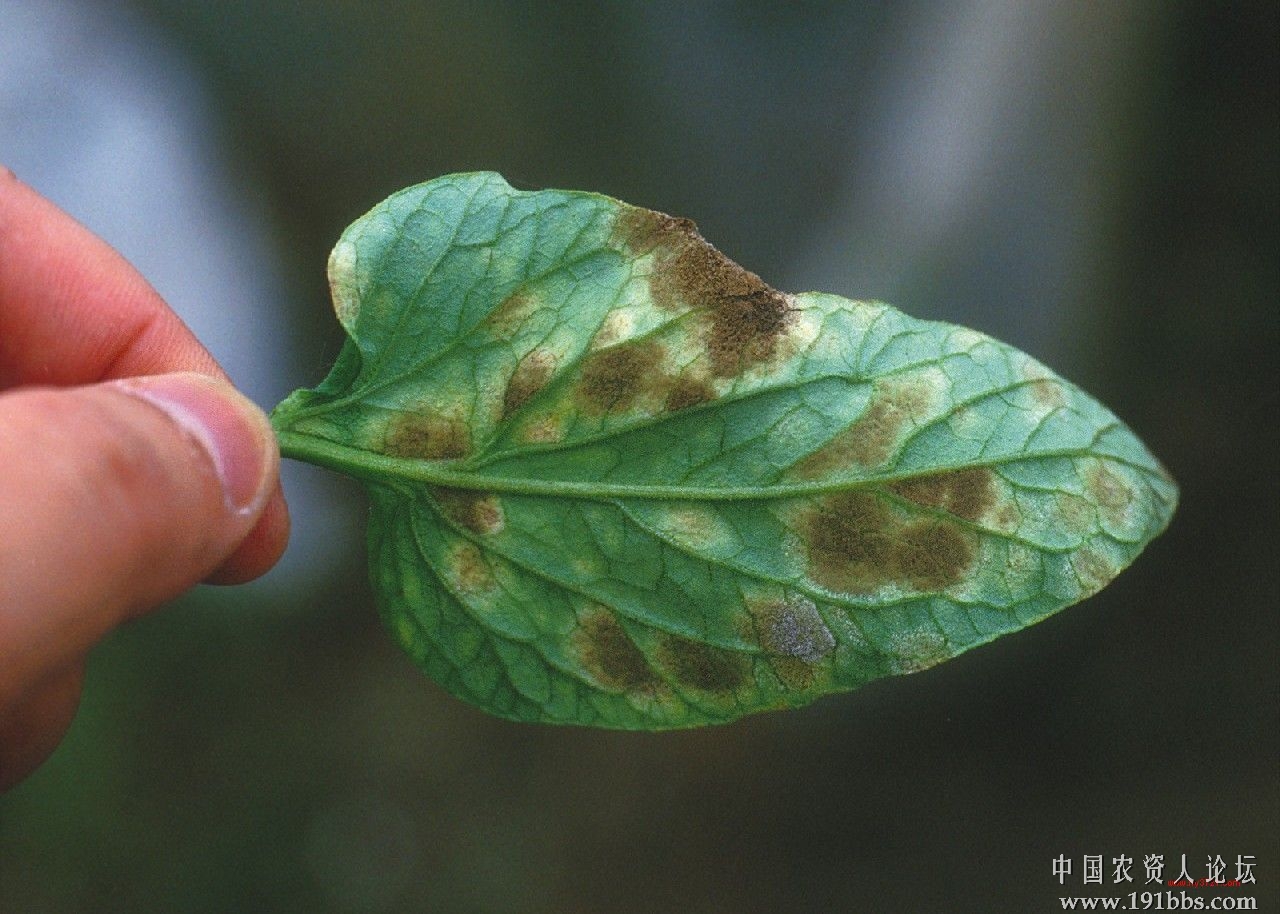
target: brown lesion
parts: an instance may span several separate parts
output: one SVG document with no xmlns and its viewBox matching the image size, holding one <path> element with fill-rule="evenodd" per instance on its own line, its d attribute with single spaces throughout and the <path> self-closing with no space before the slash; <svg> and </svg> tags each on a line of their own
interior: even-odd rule
<svg viewBox="0 0 1280 914">
<path fill-rule="evenodd" d="M 1084 547 L 1074 553 L 1071 558 L 1072 566 L 1079 580 L 1084 593 L 1089 596 L 1100 590 L 1116 576 L 1117 570 L 1100 553 L 1089 547 Z"/>
<path fill-rule="evenodd" d="M 515 334 L 537 306 L 536 300 L 525 287 L 520 287 L 507 296 L 485 319 L 484 323 L 491 335 L 498 339 L 509 339 Z"/>
<path fill-rule="evenodd" d="M 497 496 L 491 493 L 433 485 L 430 490 L 431 495 L 444 515 L 453 522 L 477 534 L 490 535 L 501 531 L 505 523 L 503 511 Z"/>
<path fill-rule="evenodd" d="M 470 450 L 470 431 L 465 422 L 458 417 L 428 412 L 397 413 L 389 424 L 384 435 L 382 452 L 389 456 L 433 460 L 457 459 L 467 456 Z"/>
<path fill-rule="evenodd" d="M 527 354 L 518 364 L 506 386 L 503 399 L 503 418 L 505 419 L 525 405 L 529 400 L 545 387 L 555 370 L 556 362 L 555 356 L 546 350 L 536 349 Z"/>
<path fill-rule="evenodd" d="M 751 605 L 749 611 L 753 619 L 761 647 L 770 654 L 795 658 L 810 663 L 818 662 L 835 648 L 835 639 L 818 613 L 814 602 L 803 597 L 793 597 L 787 600 L 774 600 Z"/>
<path fill-rule="evenodd" d="M 1066 401 L 1066 386 L 1064 382 L 1053 375 L 1045 368 L 1034 362 L 1028 362 L 1024 368 L 1023 372 L 1031 397 L 1037 404 L 1050 409 L 1058 408 L 1064 406 Z"/>
<path fill-rule="evenodd" d="M 897 386 L 877 385 L 863 413 L 849 426 L 792 468 L 791 475 L 805 479 L 817 479 L 855 467 L 869 468 L 881 465 L 891 456 L 905 429 L 929 408 L 930 390 L 920 383 Z"/>
<path fill-rule="evenodd" d="M 889 584 L 906 585 L 918 591 L 941 591 L 961 581 L 977 560 L 978 548 L 976 536 L 952 522 L 935 518 L 906 519 L 891 511 L 881 498 L 870 492 L 856 491 L 834 494 L 821 499 L 803 515 L 798 529 L 807 551 L 809 577 L 829 590 L 845 593 L 867 593 Z"/>
<path fill-rule="evenodd" d="M 628 693 L 652 693 L 660 683 L 644 655 L 629 636 L 611 611 L 601 605 L 584 616 L 573 635 L 573 643 L 580 662 L 602 686 L 609 690 Z"/>
<path fill-rule="evenodd" d="M 918 505 L 943 511 L 972 522 L 980 521 L 994 505 L 996 500 L 993 471 L 984 467 L 976 467 L 931 474 L 893 482 L 888 486 L 894 493 Z"/>
<path fill-rule="evenodd" d="M 678 682 L 703 692 L 724 694 L 736 691 L 747 679 L 748 661 L 743 655 L 687 638 L 668 634 L 662 640 L 660 654 L 663 665 Z"/>
<path fill-rule="evenodd" d="M 492 569 L 479 549 L 472 543 L 462 543 L 452 550 L 451 557 L 455 583 L 459 590 L 466 594 L 477 595 L 493 591 L 497 585 Z"/>
<path fill-rule="evenodd" d="M 794 322 L 795 310 L 789 297 L 766 284 L 759 276 L 739 266 L 701 237 L 694 222 L 635 207 L 626 207 L 615 222 L 614 240 L 634 255 L 654 254 L 654 267 L 649 279 L 650 297 L 659 308 L 679 313 L 695 310 L 701 314 L 706 325 L 706 347 L 715 377 L 733 377 L 774 357 L 779 342 Z"/>
<path fill-rule="evenodd" d="M 717 398 L 716 392 L 708 382 L 699 379 L 680 377 L 673 380 L 665 398 L 664 407 L 668 412 L 674 412 L 709 402 Z"/>
<path fill-rule="evenodd" d="M 815 604 L 806 598 L 797 596 L 784 600 L 771 600 L 748 606 L 758 642 L 766 654 L 766 660 L 781 683 L 789 689 L 797 691 L 808 689 L 814 684 L 819 663 L 833 651 L 836 645 L 835 639 L 818 613 Z"/>
<path fill-rule="evenodd" d="M 576 391 L 576 397 L 581 407 L 589 414 L 617 413 L 629 409 L 641 396 L 652 388 L 657 377 L 657 369 L 664 355 L 664 348 L 653 340 L 647 340 L 598 351 L 590 355 L 583 364 L 581 375 Z"/>
<path fill-rule="evenodd" d="M 1135 496 L 1128 482 L 1102 460 L 1092 460 L 1084 473 L 1084 481 L 1087 493 L 1099 507 L 1106 518 L 1114 523 L 1119 524 L 1124 522 L 1127 511 Z"/>
</svg>

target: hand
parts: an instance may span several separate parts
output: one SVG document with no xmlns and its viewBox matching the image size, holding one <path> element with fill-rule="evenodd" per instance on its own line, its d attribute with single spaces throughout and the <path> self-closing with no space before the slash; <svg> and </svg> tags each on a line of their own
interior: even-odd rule
<svg viewBox="0 0 1280 914">
<path fill-rule="evenodd" d="M 229 385 L 215 361 L 140 275 L 116 252 L 0 167 L 0 790 L 31 772 L 55 747 L 75 714 L 87 651 L 108 631 L 200 582 L 233 583 L 253 579 L 275 564 L 288 537 L 288 516 L 278 482 L 278 449 L 264 414 Z"/>
</svg>

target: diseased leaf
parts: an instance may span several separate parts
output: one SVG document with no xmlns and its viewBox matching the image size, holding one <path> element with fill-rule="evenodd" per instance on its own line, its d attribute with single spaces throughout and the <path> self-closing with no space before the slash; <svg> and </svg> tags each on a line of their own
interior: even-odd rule
<svg viewBox="0 0 1280 914">
<path fill-rule="evenodd" d="M 284 452 L 360 478 L 373 500 L 369 542 L 373 582 L 385 622 L 414 660 L 451 692 L 505 718 L 654 729 L 724 721 L 755 711 L 796 705 L 888 675 L 920 670 L 1044 617 L 1101 589 L 1167 525 L 1177 487 L 1152 455 L 1109 411 L 1029 357 L 972 330 L 909 318 L 891 307 L 821 293 L 779 293 L 705 243 L 691 223 L 585 192 L 515 192 L 495 173 L 447 176 L 395 194 L 348 228 L 333 251 L 328 270 L 337 314 L 349 338 L 330 375 L 316 389 L 294 392 L 273 415 Z"/>
</svg>

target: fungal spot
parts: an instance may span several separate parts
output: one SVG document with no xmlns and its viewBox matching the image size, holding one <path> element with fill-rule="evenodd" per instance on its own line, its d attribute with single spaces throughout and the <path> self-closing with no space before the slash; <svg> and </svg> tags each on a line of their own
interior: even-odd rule
<svg viewBox="0 0 1280 914">
<path fill-rule="evenodd" d="M 1084 473 L 1086 489 L 1109 519 L 1116 523 L 1122 523 L 1127 509 L 1132 501 L 1134 494 L 1128 483 L 1102 461 L 1093 461 Z"/>
<path fill-rule="evenodd" d="M 1065 392 L 1063 382 L 1054 377 L 1037 364 L 1029 363 L 1022 373 L 1028 384 L 1032 398 L 1040 405 L 1052 409 L 1065 406 Z"/>
<path fill-rule="evenodd" d="M 870 468 L 882 464 L 891 456 L 903 430 L 928 408 L 931 400 L 929 388 L 923 384 L 890 387 L 878 385 L 863 413 L 847 428 L 793 467 L 791 474 L 808 479 L 819 478 L 857 466 Z"/>
<path fill-rule="evenodd" d="M 663 638 L 662 649 L 663 664 L 677 680 L 686 685 L 705 692 L 721 693 L 732 692 L 742 685 L 746 677 L 746 662 L 743 656 L 709 645 L 677 636 L 670 635 Z"/>
<path fill-rule="evenodd" d="M 686 378 L 680 378 L 675 381 L 666 397 L 664 405 L 667 411 L 674 412 L 714 400 L 716 396 L 714 389 L 705 381 Z"/>
<path fill-rule="evenodd" d="M 328 263 L 328 277 L 332 301 L 339 321 L 348 330 L 352 329 L 359 312 L 359 299 L 355 276 L 357 259 L 357 247 L 349 241 L 340 240 L 331 252 Z"/>
<path fill-rule="evenodd" d="M 522 441 L 532 444 L 538 444 L 555 443 L 563 438 L 563 431 L 561 418 L 553 416 L 545 416 L 532 421 L 521 430 L 520 437 Z"/>
<path fill-rule="evenodd" d="M 898 673 L 913 673 L 927 669 L 949 658 L 950 654 L 946 640 L 938 632 L 923 630 L 904 633 L 895 637 L 892 643 L 892 650 L 894 657 L 894 665 Z"/>
<path fill-rule="evenodd" d="M 577 397 L 584 409 L 592 414 L 621 412 L 631 407 L 639 396 L 648 389 L 653 379 L 654 371 L 664 354 L 662 347 L 651 341 L 638 344 L 626 345 L 599 351 L 588 357 L 582 369 L 582 376 L 577 389 Z"/>
<path fill-rule="evenodd" d="M 503 402 L 503 418 L 506 418 L 519 409 L 544 387 L 554 371 L 556 364 L 555 356 L 546 350 L 536 349 L 529 353 L 519 362 L 506 387 Z"/>
<path fill-rule="evenodd" d="M 707 347 L 714 373 L 720 377 L 732 377 L 774 356 L 778 342 L 794 320 L 795 311 L 789 297 L 766 284 L 760 277 L 733 262 L 703 238 L 692 221 L 638 208 L 627 208 L 615 223 L 615 235 L 633 254 L 655 253 L 655 261 L 649 284 L 651 297 L 659 308 L 680 312 L 696 309 L 702 313 L 707 324 Z"/>
<path fill-rule="evenodd" d="M 798 658 L 785 656 L 772 656 L 767 659 L 770 667 L 781 683 L 789 689 L 795 691 L 802 691 L 812 687 L 816 678 L 814 667 L 809 663 Z"/>
<path fill-rule="evenodd" d="M 615 310 L 608 313 L 592 340 L 589 348 L 595 350 L 610 346 L 626 338 L 632 331 L 634 322 L 632 317 L 626 310 Z"/>
<path fill-rule="evenodd" d="M 492 570 L 478 548 L 470 543 L 461 543 L 453 550 L 451 556 L 454 581 L 459 590 L 472 594 L 480 594 L 489 592 L 495 589 L 497 585 Z"/>
<path fill-rule="evenodd" d="M 1088 548 L 1082 548 L 1072 555 L 1071 562 L 1082 587 L 1082 595 L 1091 595 L 1099 591 L 1116 576 L 1117 571 L 1100 553 Z"/>
<path fill-rule="evenodd" d="M 506 524 L 501 504 L 496 495 L 478 491 L 438 486 L 432 486 L 430 492 L 443 514 L 451 521 L 478 534 L 489 535 L 500 532 Z"/>
<path fill-rule="evenodd" d="M 1001 504 L 996 516 L 995 527 L 1002 531 L 1010 532 L 1016 530 L 1021 525 L 1022 515 L 1014 501 L 1010 500 Z"/>
<path fill-rule="evenodd" d="M 1065 529 L 1075 533 L 1083 533 L 1093 529 L 1096 522 L 1096 513 L 1094 507 L 1087 499 L 1075 494 L 1060 491 L 1056 496 L 1055 501 Z"/>
<path fill-rule="evenodd" d="M 679 503 L 666 510 L 662 522 L 663 528 L 671 535 L 686 543 L 705 548 L 729 537 L 729 532 L 720 516 L 714 509 L 694 503 Z"/>
<path fill-rule="evenodd" d="M 484 320 L 490 332 L 496 339 L 510 339 L 535 309 L 537 300 L 525 289 L 519 288 L 502 301 Z"/>
<path fill-rule="evenodd" d="M 959 582 L 975 560 L 977 549 L 975 537 L 949 522 L 933 519 L 905 521 L 892 513 L 878 497 L 866 492 L 844 492 L 822 499 L 803 520 L 801 533 L 808 550 L 809 577 L 830 590 L 847 593 L 863 593 L 888 584 L 905 584 L 917 590 L 938 591 Z"/>
<path fill-rule="evenodd" d="M 401 413 L 391 422 L 386 432 L 382 452 L 390 456 L 433 460 L 442 459 L 456 459 L 466 456 L 470 449 L 470 433 L 466 424 L 459 418 L 435 414 Z"/>
<path fill-rule="evenodd" d="M 671 248 L 673 239 L 700 238 L 696 225 L 692 220 L 668 215 L 640 207 L 624 206 L 615 221 L 613 237 L 614 244 L 625 245 L 632 254 L 639 256 L 660 247 Z"/>
<path fill-rule="evenodd" d="M 738 374 L 752 365 L 769 360 L 775 353 L 779 339 L 784 333 L 791 320 L 793 310 L 785 296 L 767 287 L 762 290 L 739 294 L 722 296 L 713 312 L 708 350 L 715 374 L 720 377 L 729 377 Z"/>
<path fill-rule="evenodd" d="M 597 681 L 607 689 L 624 692 L 652 691 L 659 682 L 643 654 L 630 638 L 612 613 L 602 607 L 583 618 L 573 637 L 580 660 Z"/>
<path fill-rule="evenodd" d="M 963 519 L 975 522 L 981 519 L 995 503 L 994 474 L 984 466 L 944 472 L 898 481 L 890 484 L 890 489 L 898 495 L 918 505 L 945 511 Z"/>
<path fill-rule="evenodd" d="M 797 659 L 809 663 L 817 663 L 835 648 L 835 639 L 817 611 L 815 604 L 805 597 L 798 596 L 786 601 L 776 601 L 754 607 L 750 610 L 755 622 L 761 647 L 769 654 Z"/>
</svg>

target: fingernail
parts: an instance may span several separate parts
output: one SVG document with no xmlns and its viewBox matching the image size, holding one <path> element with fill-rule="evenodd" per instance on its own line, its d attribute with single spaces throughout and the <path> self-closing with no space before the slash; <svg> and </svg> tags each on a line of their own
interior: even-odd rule
<svg viewBox="0 0 1280 914">
<path fill-rule="evenodd" d="M 207 454 L 219 479 L 228 509 L 246 515 L 260 509 L 270 493 L 269 480 L 279 460 L 274 434 L 266 416 L 258 407 L 227 383 L 196 373 L 175 373 L 122 380 L 114 383 L 121 391 L 151 403 L 178 424 Z"/>
</svg>

